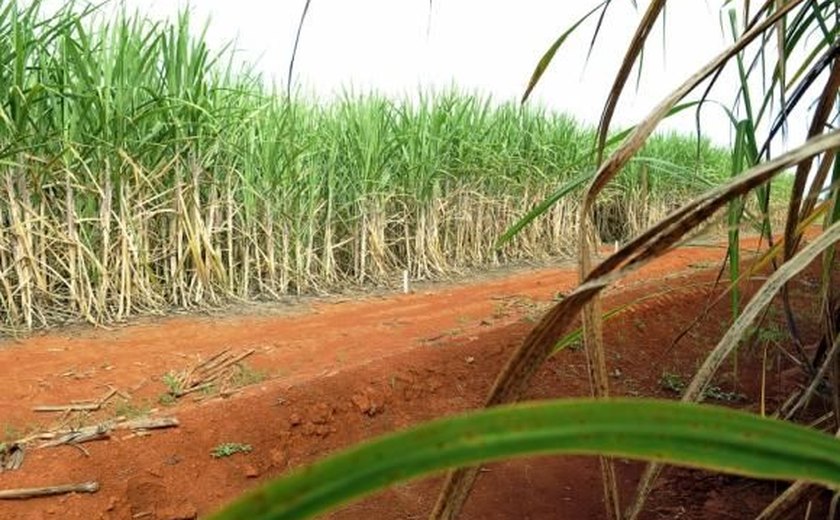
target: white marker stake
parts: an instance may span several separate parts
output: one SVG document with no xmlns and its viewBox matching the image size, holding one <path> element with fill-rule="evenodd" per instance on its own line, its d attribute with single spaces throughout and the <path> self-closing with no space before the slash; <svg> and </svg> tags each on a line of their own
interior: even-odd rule
<svg viewBox="0 0 840 520">
<path fill-rule="evenodd" d="M 404 270 L 403 273 L 403 291 L 406 295 L 410 292 L 409 281 L 409 275 L 408 270 Z"/>
</svg>

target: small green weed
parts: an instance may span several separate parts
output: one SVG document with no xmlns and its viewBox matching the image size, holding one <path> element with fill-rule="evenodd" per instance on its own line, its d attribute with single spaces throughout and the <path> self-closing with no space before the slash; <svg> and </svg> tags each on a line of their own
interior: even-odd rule
<svg viewBox="0 0 840 520">
<path fill-rule="evenodd" d="M 252 446 L 248 444 L 238 443 L 222 443 L 213 448 L 211 452 L 211 456 L 216 459 L 228 457 L 238 453 L 248 453 L 252 451 Z"/>
<path fill-rule="evenodd" d="M 114 413 L 116 416 L 125 417 L 131 419 L 147 415 L 151 408 L 147 403 L 142 403 L 136 404 L 124 399 L 116 405 L 114 409 Z"/>
<path fill-rule="evenodd" d="M 704 391 L 704 395 L 706 398 L 725 402 L 738 402 L 746 399 L 745 395 L 735 392 L 729 392 L 723 391 L 719 386 L 711 386 Z"/>
<path fill-rule="evenodd" d="M 758 328 L 758 329 L 754 331 L 756 341 L 760 344 L 779 344 L 787 339 L 787 334 L 779 327 L 775 325 Z"/>
<path fill-rule="evenodd" d="M 267 372 L 256 369 L 244 363 L 239 363 L 230 381 L 232 386 L 235 388 L 256 384 L 265 380 L 268 376 Z"/>
<path fill-rule="evenodd" d="M 583 351 L 584 347 L 583 341 L 581 340 L 576 340 L 568 344 L 567 349 L 577 352 Z"/>
<path fill-rule="evenodd" d="M 723 390 L 718 386 L 710 386 L 703 392 L 704 398 L 726 402 L 735 402 L 744 400 L 747 397 L 737 392 L 728 392 Z M 660 377 L 659 383 L 662 388 L 681 395 L 687 384 L 684 379 L 680 375 L 664 371 Z"/>
<path fill-rule="evenodd" d="M 162 394 L 158 398 L 158 403 L 165 406 L 170 406 L 174 404 L 178 399 L 172 394 L 167 392 Z"/>
<path fill-rule="evenodd" d="M 686 386 L 686 382 L 680 375 L 669 372 L 663 372 L 659 380 L 659 385 L 664 389 L 680 394 Z"/>
<path fill-rule="evenodd" d="M 172 372 L 168 372 L 162 377 L 162 381 L 167 388 L 167 393 L 173 396 L 178 396 L 182 390 L 180 381 L 176 374 Z"/>
<path fill-rule="evenodd" d="M 25 436 L 22 430 L 10 424 L 6 424 L 3 426 L 2 437 L 0 438 L 0 442 L 10 442 L 15 441 Z"/>
</svg>

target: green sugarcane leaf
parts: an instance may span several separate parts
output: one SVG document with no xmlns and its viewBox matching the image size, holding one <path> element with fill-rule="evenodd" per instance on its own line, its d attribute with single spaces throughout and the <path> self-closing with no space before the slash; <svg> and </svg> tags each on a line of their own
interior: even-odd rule
<svg viewBox="0 0 840 520">
<path fill-rule="evenodd" d="M 298 519 L 312 516 L 391 485 L 437 471 L 517 456 L 547 454 L 596 454 L 665 462 L 759 478 L 796 480 L 800 479 L 840 489 L 840 440 L 804 427 L 725 408 L 660 400 L 619 399 L 607 400 L 576 399 L 523 404 L 477 411 L 424 424 L 405 431 L 385 436 L 347 450 L 273 481 L 239 499 L 211 518 L 217 520 L 240 519 Z"/>
</svg>

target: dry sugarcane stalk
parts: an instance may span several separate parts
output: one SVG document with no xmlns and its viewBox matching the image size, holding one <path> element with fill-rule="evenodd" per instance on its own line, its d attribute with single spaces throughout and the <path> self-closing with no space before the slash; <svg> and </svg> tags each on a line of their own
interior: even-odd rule
<svg viewBox="0 0 840 520">
<path fill-rule="evenodd" d="M 256 352 L 256 349 L 250 349 L 228 360 L 216 367 L 211 371 L 209 371 L 206 377 L 206 381 L 212 381 L 219 377 L 225 370 L 242 361 Z"/>
<path fill-rule="evenodd" d="M 214 381 L 227 372 L 230 368 L 256 352 L 254 348 L 234 356 L 230 356 L 230 349 L 226 349 L 218 353 L 183 372 L 177 378 L 173 395 L 179 397 L 198 391 L 209 388 Z"/>
<path fill-rule="evenodd" d="M 60 412 L 83 411 L 96 411 L 101 407 L 101 403 L 76 403 L 78 404 L 56 405 L 42 405 L 33 407 L 32 410 L 36 412 Z"/>
<path fill-rule="evenodd" d="M 235 293 L 235 282 L 236 278 L 234 268 L 234 246 L 233 239 L 234 235 L 233 216 L 235 204 L 234 203 L 231 177 L 228 177 L 225 188 L 225 221 L 227 257 L 227 289 L 229 293 Z"/>
<path fill-rule="evenodd" d="M 68 265 L 69 280 L 70 302 L 71 309 L 82 310 L 84 307 L 79 300 L 77 274 L 76 270 L 78 250 L 74 200 L 73 197 L 73 188 L 68 174 L 65 181 L 65 215 L 67 231 Z"/>
<path fill-rule="evenodd" d="M 210 358 L 191 367 L 177 375 L 176 376 L 175 387 L 181 389 L 190 388 L 192 379 L 195 372 L 213 361 L 222 355 L 228 352 L 228 349 L 221 351 Z"/>
<path fill-rule="evenodd" d="M 47 293 L 47 284 L 44 274 L 38 266 L 43 265 L 38 262 L 37 249 L 34 240 L 37 236 L 33 229 L 33 218 L 37 219 L 37 214 L 32 206 L 32 199 L 26 179 L 22 174 L 17 179 L 19 202 L 22 214 L 23 238 L 24 236 L 29 269 L 36 284 L 36 288 L 43 294 Z"/>
<path fill-rule="evenodd" d="M 182 189 L 182 177 L 180 168 L 175 168 L 175 182 L 173 199 L 174 211 L 170 220 L 169 251 L 170 263 L 169 267 L 170 273 L 170 281 L 172 292 L 172 302 L 183 307 L 187 305 L 184 286 L 182 277 L 183 269 L 183 264 L 182 260 L 183 254 L 183 240 L 181 228 L 181 216 L 183 212 L 181 191 Z"/>
<path fill-rule="evenodd" d="M 13 443 L 0 443 L 0 474 L 4 471 L 13 471 L 19 469 L 22 464 L 25 454 L 22 442 L 15 442 Z"/>
<path fill-rule="evenodd" d="M 25 234 L 22 228 L 20 212 L 18 205 L 19 196 L 15 190 L 11 171 L 6 174 L 5 182 L 6 192 L 9 202 L 9 217 L 11 229 L 13 263 L 19 290 L 20 306 L 26 328 L 32 329 L 32 292 L 30 274 L 28 270 L 24 269 L 26 254 Z"/>
<path fill-rule="evenodd" d="M 214 286 L 214 290 L 213 294 L 214 302 L 219 301 L 215 294 L 217 288 L 223 295 L 227 290 L 227 273 L 224 262 L 221 248 L 215 239 L 219 227 L 218 216 L 220 202 L 218 192 L 217 184 L 214 180 L 210 185 L 210 193 L 207 206 L 206 225 L 206 238 L 207 242 L 206 246 L 213 259 L 219 281 Z"/>
<path fill-rule="evenodd" d="M 191 368 L 191 373 L 201 370 L 208 371 L 216 368 L 219 364 L 224 363 L 224 358 L 226 358 L 230 352 L 230 349 L 224 349 L 206 360 L 198 364 L 192 369 Z"/>
<path fill-rule="evenodd" d="M 127 234 L 127 229 L 129 224 L 125 206 L 125 201 L 127 197 L 127 182 L 122 181 L 119 186 L 118 209 L 119 213 L 116 219 L 118 231 L 117 238 L 119 254 L 117 260 L 117 265 L 115 269 L 119 276 L 118 288 L 116 296 L 117 302 L 116 319 L 120 320 L 124 318 L 130 308 L 130 303 L 132 296 L 132 284 L 129 282 L 132 260 L 129 249 L 129 242 Z"/>
<path fill-rule="evenodd" d="M 204 362 L 202 362 L 188 369 L 179 379 L 179 388 L 185 390 L 192 389 L 198 386 L 203 386 L 206 373 L 212 370 L 226 361 L 230 352 L 230 349 L 224 349 Z"/>
<path fill-rule="evenodd" d="M 27 441 L 33 438 L 44 439 L 53 439 L 40 445 L 39 448 L 53 447 L 65 444 L 75 444 L 108 438 L 113 430 L 126 430 L 139 431 L 177 427 L 181 424 L 176 417 L 149 417 L 118 421 L 108 421 L 95 425 L 77 429 L 42 433 L 25 440 Z M 24 440 L 18 442 L 24 443 Z"/>
<path fill-rule="evenodd" d="M 206 286 L 209 282 L 209 273 L 201 251 L 200 226 L 197 204 L 195 200 L 197 196 L 196 180 L 201 170 L 195 167 L 194 159 L 190 158 L 190 179 L 185 183 L 183 191 L 178 193 L 184 197 L 181 202 L 184 234 L 186 239 L 187 259 L 191 261 L 193 270 L 189 277 L 190 297 L 193 303 L 198 303 L 202 298 Z M 189 192 L 193 192 L 193 197 L 189 197 Z"/>
<path fill-rule="evenodd" d="M 108 393 L 96 402 L 88 401 L 63 405 L 45 405 L 32 407 L 34 412 L 60 412 L 83 411 L 97 411 L 112 398 L 119 393 L 118 390 L 112 388 Z"/>
<path fill-rule="evenodd" d="M 808 404 L 810 400 L 816 392 L 819 386 L 823 381 L 830 368 L 833 368 L 836 361 L 837 354 L 840 349 L 840 335 L 838 335 L 815 375 L 811 377 L 811 380 L 808 386 L 800 395 L 793 406 L 788 409 L 783 409 L 784 419 L 789 420 L 799 410 Z"/>
<path fill-rule="evenodd" d="M 103 173 L 102 189 L 100 194 L 101 198 L 100 214 L 101 238 L 101 253 L 100 262 L 102 269 L 100 274 L 99 289 L 97 299 L 97 305 L 100 313 L 104 315 L 108 315 L 108 294 L 110 291 L 110 252 L 111 230 L 112 217 L 111 210 L 113 195 L 110 166 L 106 159 L 106 167 Z"/>
<path fill-rule="evenodd" d="M 182 397 L 195 392 L 204 390 L 210 388 L 213 384 L 210 382 L 205 382 L 186 388 L 177 390 L 173 395 L 176 397 Z"/>
<path fill-rule="evenodd" d="M 86 427 L 61 434 L 58 438 L 41 444 L 39 448 L 53 447 L 66 444 L 77 444 L 97 440 L 101 440 L 109 438 L 113 423 L 107 422 L 100 424 Z"/>
<path fill-rule="evenodd" d="M 81 483 L 31 488 L 25 488 L 0 490 L 0 499 L 24 499 L 74 493 L 93 493 L 99 490 L 99 483 L 95 481 Z"/>
<path fill-rule="evenodd" d="M 157 429 L 163 429 L 177 427 L 181 424 L 178 419 L 174 417 L 157 417 L 155 418 L 139 418 L 121 422 L 114 425 L 114 429 L 146 430 Z"/>
</svg>

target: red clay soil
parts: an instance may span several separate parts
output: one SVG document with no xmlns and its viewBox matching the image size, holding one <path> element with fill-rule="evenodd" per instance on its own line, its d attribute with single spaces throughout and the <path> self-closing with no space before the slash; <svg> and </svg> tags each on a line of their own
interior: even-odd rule
<svg viewBox="0 0 840 520">
<path fill-rule="evenodd" d="M 438 286 L 422 293 L 347 300 L 327 299 L 301 310 L 260 316 L 186 317 L 149 321 L 112 330 L 68 329 L 22 340 L 0 343 L 0 424 L 8 437 L 56 426 L 56 414 L 33 413 L 33 406 L 97 399 L 113 387 L 131 397 L 128 403 L 115 400 L 85 420 L 92 423 L 130 411 L 178 417 L 181 426 L 140 437 L 116 436 L 82 445 L 29 450 L 21 470 L 0 473 L 0 490 L 96 480 L 102 485 L 98 493 L 0 502 L 0 519 L 184 519 L 207 515 L 246 490 L 289 470 L 369 437 L 479 406 L 508 355 L 524 338 L 549 302 L 575 285 L 576 273 L 567 268 L 534 270 L 457 286 Z M 609 292 L 604 308 L 637 302 L 605 326 L 615 394 L 675 397 L 660 381 L 669 372 L 686 379 L 725 329 L 731 311 L 724 300 L 673 348 L 672 341 L 707 306 L 723 248 L 686 246 L 654 262 Z M 544 457 L 490 465 L 481 477 L 462 517 L 469 519 L 602 518 L 597 461 L 580 457 Z M 745 518 L 758 512 L 783 485 L 672 468 L 665 472 L 649 506 L 646 518 Z M 188 395 L 169 407 L 157 403 L 166 390 L 162 376 L 190 366 L 224 349 L 257 349 L 246 364 L 265 378 L 228 397 Z M 421 519 L 428 513 L 441 480 L 439 476 L 391 488 L 330 515 L 337 519 Z M 588 392 L 584 353 L 571 348 L 551 358 L 533 383 L 530 398 L 582 396 Z M 760 356 L 747 354 L 741 359 L 737 389 L 725 373 L 717 381 L 722 390 L 740 395 L 736 406 L 758 410 Z M 767 408 L 772 410 L 783 397 L 782 386 L 790 384 L 776 348 L 768 350 L 773 377 L 768 377 Z M 622 492 L 631 495 L 641 468 L 638 462 L 618 461 Z M 224 442 L 248 443 L 253 451 L 215 460 L 212 449 Z M 814 274 L 795 282 L 794 301 L 807 310 Z"/>
</svg>

